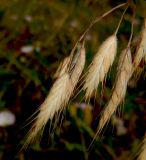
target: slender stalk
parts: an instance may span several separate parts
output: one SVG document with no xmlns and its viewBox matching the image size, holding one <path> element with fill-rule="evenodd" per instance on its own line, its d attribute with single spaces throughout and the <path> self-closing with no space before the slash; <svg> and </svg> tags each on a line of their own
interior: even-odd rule
<svg viewBox="0 0 146 160">
<path fill-rule="evenodd" d="M 134 28 L 134 24 L 135 12 L 135 8 L 133 8 L 133 13 L 131 25 L 131 32 L 130 36 L 127 47 L 128 49 L 130 47 L 133 35 L 134 30 L 133 32 Z"/>
<path fill-rule="evenodd" d="M 79 39 L 80 42 L 83 38 L 84 38 L 87 33 L 93 26 L 93 25 L 108 15 L 119 8 L 120 8 L 126 5 L 128 3 L 123 3 L 113 8 L 105 13 L 101 16 L 94 19 L 87 28 L 84 32 Z"/>
<path fill-rule="evenodd" d="M 79 42 L 83 41 L 83 40 L 86 35 L 90 30 L 93 26 L 95 24 L 102 19 L 111 13 L 119 8 L 120 8 L 128 4 L 129 3 L 123 3 L 113 8 L 105 13 L 99 17 L 97 17 L 91 22 L 87 28 L 80 37 L 77 41 L 71 52 L 70 56 L 72 60 L 73 54 Z"/>
<path fill-rule="evenodd" d="M 121 17 L 117 27 L 115 33 L 114 34 L 116 35 L 118 31 L 120 26 L 125 14 L 127 9 L 128 9 L 129 6 L 127 6 L 124 11 Z"/>
<path fill-rule="evenodd" d="M 134 24 L 135 12 L 135 8 L 133 8 L 133 12 L 131 24 L 131 31 L 129 40 L 126 48 L 127 52 L 127 53 L 124 55 L 127 56 L 125 55 L 127 54 L 130 47 L 133 36 L 134 28 Z M 123 59 L 124 61 L 124 58 Z M 123 62 L 122 61 L 122 63 L 123 63 Z"/>
</svg>

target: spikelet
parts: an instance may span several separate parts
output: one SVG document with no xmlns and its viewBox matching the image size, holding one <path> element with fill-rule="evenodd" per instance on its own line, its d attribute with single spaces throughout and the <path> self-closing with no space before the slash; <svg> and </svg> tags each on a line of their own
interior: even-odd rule
<svg viewBox="0 0 146 160">
<path fill-rule="evenodd" d="M 71 66 L 69 70 L 71 77 L 72 85 L 75 87 L 83 70 L 84 69 L 85 61 L 85 52 L 84 43 L 78 45 L 78 49 L 77 53 L 74 58 L 74 59 L 71 64 Z"/>
<path fill-rule="evenodd" d="M 70 82 L 69 74 L 65 73 L 60 77 L 58 78 L 52 87 L 49 94 L 43 104 L 40 106 L 39 111 L 40 111 L 35 122 L 29 132 L 28 135 L 25 145 L 25 147 L 31 143 L 35 140 L 35 138 L 40 130 L 43 129 L 49 119 L 52 119 L 56 113 L 62 109 L 67 103 L 71 95 L 72 87 L 71 83 Z"/>
<path fill-rule="evenodd" d="M 146 62 L 146 18 L 144 21 L 144 27 L 141 33 L 141 38 L 138 46 L 136 50 L 136 53 L 134 59 L 133 64 L 135 68 L 136 69 L 141 61 L 143 57 L 144 58 Z"/>
<path fill-rule="evenodd" d="M 55 74 L 54 75 L 55 78 L 57 78 L 61 76 L 66 72 L 69 65 L 70 59 L 70 57 L 66 57 L 60 64 Z"/>
<path fill-rule="evenodd" d="M 113 63 L 116 54 L 117 48 L 117 40 L 116 35 L 112 35 L 104 41 L 102 45 L 101 45 L 92 62 L 90 67 L 89 68 L 87 76 L 85 78 L 85 83 L 83 87 L 84 90 L 86 90 L 85 98 L 88 99 L 90 98 L 93 92 L 98 86 L 99 82 L 103 82 L 104 79 L 106 75 L 107 74 L 110 67 Z"/>
<path fill-rule="evenodd" d="M 146 134 L 143 141 L 143 144 L 141 152 L 138 158 L 138 160 L 146 160 Z"/>
<path fill-rule="evenodd" d="M 73 93 L 75 87 L 83 70 L 85 62 L 85 52 L 84 45 L 83 43 L 75 56 L 71 62 L 69 64 L 70 58 L 66 61 L 61 69 L 58 75 L 58 78 L 53 85 L 49 93 L 49 94 L 43 104 L 40 106 L 39 111 L 40 111 L 37 117 L 35 122 L 30 130 L 25 144 L 24 147 L 26 147 L 35 140 L 36 137 L 39 131 L 44 128 L 46 124 L 49 119 L 52 120 L 54 116 L 55 115 L 64 109 Z"/>
<path fill-rule="evenodd" d="M 123 100 L 126 93 L 127 88 L 127 84 L 133 72 L 133 67 L 131 58 L 131 54 L 130 49 L 125 49 L 121 54 L 121 56 L 119 60 L 119 64 L 118 68 L 117 79 L 114 86 L 113 91 L 113 92 L 109 101 L 106 107 L 101 116 L 101 118 L 99 122 L 99 125 L 97 130 L 97 134 L 99 134 L 105 125 L 110 119 L 114 112 L 116 111 L 117 107 L 122 101 Z"/>
</svg>

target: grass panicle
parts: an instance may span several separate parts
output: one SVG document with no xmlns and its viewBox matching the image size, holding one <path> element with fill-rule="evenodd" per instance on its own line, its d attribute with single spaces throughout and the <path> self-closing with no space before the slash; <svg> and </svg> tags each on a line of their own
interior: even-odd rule
<svg viewBox="0 0 146 160">
<path fill-rule="evenodd" d="M 85 83 L 83 87 L 84 90 L 86 91 L 85 96 L 86 99 L 90 99 L 91 96 L 94 91 L 95 90 L 97 89 L 99 82 L 103 82 L 106 75 L 107 74 L 110 67 L 113 63 L 117 50 L 117 39 L 116 35 L 112 35 L 103 42 L 95 56 L 90 66 L 86 77 L 85 78 Z"/>
<path fill-rule="evenodd" d="M 101 114 L 98 127 L 94 137 L 88 149 L 91 147 L 96 137 L 100 135 L 102 131 L 105 126 L 110 120 L 112 116 L 116 111 L 118 107 L 123 101 L 126 94 L 128 81 L 131 77 L 133 73 L 138 67 L 142 59 L 146 60 L 146 17 L 144 20 L 144 26 L 142 30 L 140 39 L 138 44 L 136 50 L 133 61 L 132 60 L 130 47 L 133 36 L 133 30 L 135 15 L 135 7 L 131 0 L 128 0 L 127 3 L 124 3 L 113 8 L 101 16 L 94 19 L 83 33 L 76 43 L 69 56 L 64 59 L 59 66 L 54 76 L 56 79 L 48 95 L 43 103 L 39 108 L 36 113 L 39 114 L 30 122 L 34 122 L 31 128 L 28 133 L 24 146 L 22 148 L 26 149 L 29 145 L 35 141 L 38 136 L 41 138 L 41 134 L 43 131 L 49 119 L 51 123 L 55 121 L 53 124 L 53 129 L 55 128 L 58 121 L 60 117 L 60 113 L 65 110 L 69 101 L 72 96 L 77 85 L 81 81 L 80 77 L 83 71 L 85 64 L 85 54 L 84 39 L 87 34 L 94 24 L 111 13 L 115 10 L 119 8 L 124 6 L 126 7 L 121 17 L 118 25 L 116 29 L 115 33 L 110 36 L 102 43 L 94 57 L 93 60 L 88 68 L 87 73 L 82 77 L 83 81 L 81 85 L 84 84 L 82 89 L 85 91 L 85 101 L 90 99 L 93 93 L 97 90 L 99 83 L 103 83 L 107 76 L 108 72 L 114 61 L 117 51 L 117 47 L 118 43 L 117 34 L 127 9 L 130 7 L 133 13 L 131 24 L 132 24 L 130 38 L 126 49 L 123 50 L 119 58 L 117 69 L 117 73 L 114 84 L 112 89 L 112 93 L 108 102 Z M 146 135 L 142 147 L 138 160 L 146 160 Z"/>
<path fill-rule="evenodd" d="M 38 113 L 37 117 L 31 121 L 35 121 L 33 125 L 28 134 L 25 145 L 23 146 L 26 146 L 33 142 L 38 134 L 39 131 L 44 128 L 46 124 L 49 119 L 52 120 L 57 113 L 60 114 L 60 112 L 64 109 L 73 93 L 74 90 L 79 80 L 79 78 L 83 70 L 85 63 L 85 52 L 84 43 L 83 41 L 86 34 L 92 27 L 93 25 L 103 18 L 117 9 L 126 5 L 126 3 L 123 3 L 113 8 L 109 11 L 102 15 L 101 17 L 97 18 L 92 22 L 81 36 L 75 45 L 69 57 L 65 58 L 58 68 L 55 75 L 56 80 L 43 104 L 41 105 L 37 111 Z M 94 82 L 98 79 L 99 82 L 103 82 L 103 80 L 113 62 L 115 55 L 117 47 L 117 39 L 115 35 L 113 35 L 107 39 L 100 48 L 97 55 L 95 58 L 89 71 L 89 74 L 86 79 L 85 88 L 87 90 L 86 97 L 90 97 L 91 94 L 89 89 L 91 86 L 93 91 L 98 85 L 99 84 L 93 84 L 95 85 L 88 84 L 88 80 L 89 78 L 89 82 L 92 75 L 91 73 L 93 69 L 95 74 L 96 73 L 96 69 L 100 70 L 97 73 L 97 77 L 92 79 L 92 82 Z M 77 49 L 77 53 L 75 54 L 76 49 Z M 98 58 L 100 59 L 99 61 Z M 101 60 L 102 64 L 100 61 Z"/>
</svg>

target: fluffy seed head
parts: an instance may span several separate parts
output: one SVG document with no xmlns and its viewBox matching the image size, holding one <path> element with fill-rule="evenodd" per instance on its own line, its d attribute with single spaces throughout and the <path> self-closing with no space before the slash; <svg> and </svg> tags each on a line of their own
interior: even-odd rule
<svg viewBox="0 0 146 160">
<path fill-rule="evenodd" d="M 111 117 L 116 110 L 118 105 L 121 103 L 125 96 L 127 88 L 127 84 L 133 72 L 133 67 L 132 62 L 130 49 L 126 50 L 123 51 L 119 60 L 119 64 L 117 76 L 116 82 L 114 86 L 112 95 L 106 107 L 101 116 L 101 117 L 98 128 L 97 133 L 101 133 L 100 132 L 108 121 L 109 121 Z"/>
<path fill-rule="evenodd" d="M 59 78 L 58 78 L 52 87 L 49 94 L 43 104 L 40 106 L 39 111 L 40 111 L 35 122 L 32 127 L 29 133 L 27 140 L 26 145 L 33 142 L 34 140 L 34 139 L 38 133 L 46 124 L 48 120 L 53 118 L 55 114 L 59 112 L 59 111 L 63 109 L 63 108 L 67 103 L 68 102 L 71 95 L 72 90 L 72 86 L 70 82 L 69 74 L 66 73 Z"/>
<path fill-rule="evenodd" d="M 37 117 L 35 122 L 30 130 L 24 147 L 26 147 L 31 143 L 32 143 L 40 130 L 44 128 L 46 124 L 49 119 L 52 120 L 55 114 L 56 114 L 63 110 L 67 104 L 70 98 L 73 93 L 75 87 L 83 70 L 85 62 L 85 49 L 83 44 L 82 44 L 79 49 L 72 61 L 70 63 L 70 58 L 65 59 L 62 65 L 61 64 L 61 69 L 58 73 L 58 78 L 53 85 L 49 93 L 49 94 L 43 104 L 40 106 L 39 111 L 40 111 Z M 71 70 L 69 69 L 70 67 L 71 69 Z"/>
<path fill-rule="evenodd" d="M 107 74 L 110 67 L 113 63 L 116 54 L 117 48 L 117 39 L 115 35 L 112 35 L 104 41 L 102 45 L 101 45 L 92 62 L 88 71 L 88 73 L 86 77 L 85 78 L 85 83 L 83 87 L 84 90 L 86 90 L 86 93 L 85 98 L 88 99 L 90 98 L 93 92 L 98 86 L 99 82 L 103 82 L 104 79 L 106 75 Z"/>
</svg>

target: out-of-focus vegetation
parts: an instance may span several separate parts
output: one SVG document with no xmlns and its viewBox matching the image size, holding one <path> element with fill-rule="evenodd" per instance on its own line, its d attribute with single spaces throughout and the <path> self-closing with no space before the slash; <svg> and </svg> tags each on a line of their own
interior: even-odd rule
<svg viewBox="0 0 146 160">
<path fill-rule="evenodd" d="M 93 18 L 102 14 L 114 6 L 124 1 L 104 0 L 100 1 L 96 0 L 61 0 L 28 0 L 0 0 L 0 112 L 10 110 L 16 118 L 15 122 L 6 126 L 4 125 L 0 127 L 0 159 L 5 160 L 17 159 L 20 160 L 45 160 L 49 159 L 53 160 L 70 159 L 81 159 L 120 160 L 124 160 L 131 155 L 135 157 L 145 131 L 146 125 L 146 112 L 145 108 L 146 102 L 146 88 L 144 76 L 144 70 L 137 83 L 134 78 L 130 80 L 127 95 L 125 99 L 125 107 L 121 109 L 122 111 L 120 115 L 114 116 L 104 133 L 101 139 L 96 140 L 91 150 L 87 153 L 87 149 L 94 135 L 98 122 L 99 115 L 110 95 L 116 72 L 116 61 L 112 68 L 109 76 L 107 76 L 107 80 L 102 97 L 99 90 L 96 97 L 92 97 L 91 101 L 87 105 L 83 100 L 83 93 L 80 94 L 70 102 L 69 106 L 59 126 L 54 129 L 53 133 L 49 134 L 49 123 L 46 127 L 41 142 L 37 141 L 28 151 L 19 151 L 24 142 L 24 137 L 31 126 L 23 126 L 26 119 L 32 115 L 44 100 L 49 90 L 55 79 L 53 76 L 60 62 L 64 57 L 68 56 L 75 43 L 81 34 L 89 24 Z M 119 9 L 102 20 L 93 27 L 86 37 L 86 44 L 87 65 L 90 63 L 101 42 L 115 31 L 117 25 L 123 10 Z M 130 34 L 131 22 L 131 10 L 128 10 L 119 31 L 118 36 L 119 40 L 118 45 L 118 55 L 122 48 L 126 46 Z M 136 42 L 142 26 L 142 19 L 145 15 L 146 1 L 140 0 L 137 4 L 136 19 L 135 17 L 133 44 Z"/>
</svg>

